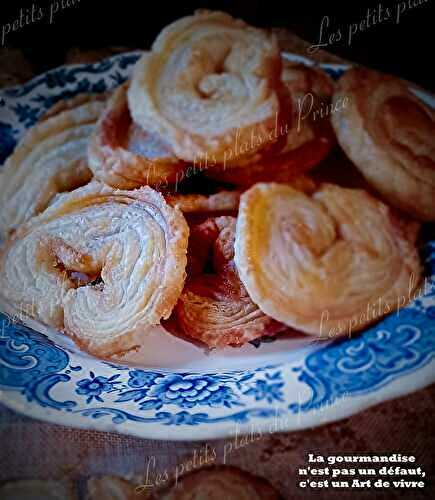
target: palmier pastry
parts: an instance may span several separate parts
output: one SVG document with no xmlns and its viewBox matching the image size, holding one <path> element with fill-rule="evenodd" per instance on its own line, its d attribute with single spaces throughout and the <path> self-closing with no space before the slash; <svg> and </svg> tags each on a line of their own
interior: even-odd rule
<svg viewBox="0 0 435 500">
<path fill-rule="evenodd" d="M 235 260 L 240 277 L 253 301 L 267 314 L 279 321 L 304 332 L 322 337 L 353 333 L 406 303 L 420 280 L 421 272 L 418 254 L 415 245 L 416 231 L 409 228 L 406 222 L 396 218 L 387 206 L 364 191 L 343 188 L 326 183 L 310 197 L 288 185 L 273 183 L 259 183 L 242 195 L 239 210 L 235 246 Z"/>
<path fill-rule="evenodd" d="M 211 178 L 243 187 L 248 187 L 258 182 L 288 182 L 320 163 L 329 153 L 336 142 L 329 119 L 329 108 L 334 88 L 333 80 L 324 72 L 316 68 L 311 68 L 305 65 L 283 61 L 282 79 L 290 96 L 289 108 L 292 113 L 286 123 L 277 126 L 276 134 L 281 142 L 281 146 L 265 153 L 260 152 L 254 157 L 249 159 L 248 164 L 227 167 L 227 165 L 206 170 L 206 174 Z"/>
<path fill-rule="evenodd" d="M 110 91 L 100 93 L 92 94 L 82 93 L 70 98 L 66 99 L 62 99 L 58 101 L 50 107 L 39 117 L 38 121 L 39 123 L 48 119 L 65 111 L 73 109 L 82 105 L 100 101 L 101 102 L 106 103 L 112 92 Z"/>
<path fill-rule="evenodd" d="M 0 498 L 3 500 L 77 500 L 78 497 L 74 491 L 73 487 L 69 482 L 48 480 L 21 480 L 9 482 L 0 487 Z"/>
<path fill-rule="evenodd" d="M 347 97 L 348 105 L 339 112 L 334 114 L 332 120 L 340 145 L 373 187 L 391 204 L 420 220 L 435 220 L 435 111 L 427 105 L 412 92 L 405 83 L 396 78 L 365 69 L 351 69 L 339 81 L 337 92 L 334 97 L 335 101 Z"/>
<path fill-rule="evenodd" d="M 207 467 L 183 476 L 178 482 L 167 491 L 157 497 L 161 500 L 274 500 L 281 500 L 282 498 L 278 492 L 264 479 L 232 466 L 216 466 L 214 467 Z"/>
<path fill-rule="evenodd" d="M 144 130 L 132 121 L 127 101 L 126 93 L 129 84 L 125 83 L 115 91 L 99 121 L 89 147 L 89 164 L 96 178 L 114 187 L 125 189 L 131 189 L 145 185 L 161 188 L 165 188 L 174 183 L 180 178 L 185 167 L 184 163 L 174 156 L 171 149 L 159 136 Z"/>
<path fill-rule="evenodd" d="M 234 254 L 234 240 L 236 221 L 234 217 L 227 216 L 210 219 L 192 229 L 189 245 L 189 279 L 174 311 L 177 324 L 183 334 L 205 343 L 212 348 L 229 345 L 238 346 L 262 336 L 272 336 L 287 329 L 286 326 L 271 319 L 261 312 L 257 306 L 253 303 L 239 279 L 233 260 Z M 206 267 L 210 258 L 213 273 L 207 272 Z"/>
<path fill-rule="evenodd" d="M 25 221 L 44 210 L 56 194 L 72 190 L 89 182 L 92 174 L 87 165 L 87 149 L 89 138 L 105 104 L 97 97 L 86 96 L 87 102 L 73 100 L 80 105 L 65 105 L 64 111 L 52 115 L 30 129 L 7 160 L 0 174 L 0 232 L 3 238 Z"/>
<path fill-rule="evenodd" d="M 166 201 L 172 206 L 177 206 L 182 212 L 187 214 L 204 213 L 229 212 L 237 212 L 240 198 L 240 191 L 217 191 L 219 192 L 210 195 L 194 194 L 182 194 L 178 193 L 166 194 L 165 197 Z"/>
<path fill-rule="evenodd" d="M 25 311 L 39 321 L 64 331 L 86 350 L 101 357 L 122 353 L 134 347 L 135 334 L 146 334 L 148 327 L 169 316 L 183 288 L 185 274 L 188 233 L 187 223 L 179 210 L 166 204 L 162 195 L 148 187 L 133 191 L 116 191 L 95 181 L 71 193 L 60 195 L 44 213 L 21 226 L 5 246 L 0 262 L 0 296 L 14 308 Z"/>
<path fill-rule="evenodd" d="M 93 477 L 89 479 L 87 483 L 88 495 L 87 500 L 134 500 L 139 498 L 134 485 L 128 481 L 122 478 L 114 476 L 103 476 L 99 477 Z M 140 498 L 145 500 L 153 498 L 151 490 L 147 491 L 141 492 Z M 146 494 L 150 492 L 150 496 Z"/>
<path fill-rule="evenodd" d="M 188 161 L 200 161 L 207 156 L 217 163 L 224 163 L 251 155 L 275 141 L 274 133 L 277 117 L 280 112 L 280 96 L 282 85 L 280 81 L 281 63 L 278 45 L 274 37 L 220 12 L 201 12 L 179 20 L 164 29 L 153 44 L 152 52 L 144 54 L 135 67 L 128 95 L 130 108 L 134 121 L 147 130 L 165 138 L 177 156 Z M 250 140 L 253 135 L 269 138 L 261 143 L 242 151 L 239 146 Z"/>
</svg>

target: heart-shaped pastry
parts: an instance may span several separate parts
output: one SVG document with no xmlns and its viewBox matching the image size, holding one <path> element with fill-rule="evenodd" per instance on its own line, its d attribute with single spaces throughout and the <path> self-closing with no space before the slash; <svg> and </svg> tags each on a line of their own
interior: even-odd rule
<svg viewBox="0 0 435 500">
<path fill-rule="evenodd" d="M 72 190 L 89 182 L 93 175 L 87 164 L 87 146 L 94 127 L 105 105 L 105 101 L 101 96 L 85 95 L 55 105 L 35 126 L 30 129 L 7 160 L 0 174 L 0 233 L 4 238 L 25 221 L 43 211 L 49 204 L 56 194 Z"/>
<path fill-rule="evenodd" d="M 82 188 L 61 196 L 43 213 L 21 226 L 3 249 L 0 262 L 0 298 L 13 307 L 48 325 L 62 329 L 87 351 L 101 357 L 107 357 L 125 352 L 137 346 L 141 335 L 145 335 L 150 326 L 159 324 L 160 320 L 170 315 L 184 285 L 189 227 L 180 211 L 168 205 L 161 194 L 147 187 L 134 191 L 117 191 L 95 181 Z"/>
<path fill-rule="evenodd" d="M 96 178 L 114 187 L 125 189 L 132 189 L 146 185 L 162 189 L 176 183 L 184 177 L 182 173 L 186 164 L 176 157 L 166 142 L 156 135 L 144 130 L 138 125 L 132 121 L 126 95 L 129 83 L 127 82 L 121 86 L 115 91 L 98 123 L 89 146 L 89 165 Z"/>
<path fill-rule="evenodd" d="M 278 126 L 276 133 L 279 139 L 275 146 L 266 151 L 261 151 L 244 162 L 206 169 L 206 173 L 210 178 L 244 187 L 249 187 L 258 182 L 289 182 L 320 163 L 329 153 L 336 142 L 330 122 L 330 103 L 334 88 L 333 80 L 323 71 L 300 64 L 283 61 L 282 80 L 288 94 L 288 107 L 291 112 L 288 117 L 286 122 Z"/>
<path fill-rule="evenodd" d="M 194 15 L 181 19 L 166 27 L 155 40 L 151 52 L 144 54 L 134 69 L 130 88 L 128 93 L 129 105 L 134 121 L 146 130 L 166 139 L 177 157 L 196 163 L 209 158 L 214 164 L 227 162 L 252 155 L 277 139 L 274 135 L 277 118 L 280 112 L 280 94 L 283 86 L 280 80 L 281 62 L 277 40 L 272 36 L 224 13 L 200 11 Z M 251 140 L 253 134 L 267 138 L 260 144 L 254 142 L 247 151 L 240 146 Z"/>
<path fill-rule="evenodd" d="M 397 218 L 388 207 L 362 190 L 343 188 L 327 183 L 310 196 L 288 185 L 273 183 L 259 183 L 241 195 L 235 243 L 235 260 L 240 278 L 252 299 L 264 312 L 275 319 L 304 332 L 324 338 L 353 333 L 405 305 L 410 299 L 420 280 L 421 270 L 418 253 L 415 246 L 416 223 L 407 223 Z"/>
<path fill-rule="evenodd" d="M 368 181 L 388 202 L 418 219 L 427 221 L 435 219 L 435 111 L 415 95 L 404 82 L 396 78 L 365 69 L 352 69 L 345 73 L 339 82 L 333 101 L 347 97 L 348 105 L 340 112 L 333 115 L 332 121 L 340 145 Z"/>
</svg>

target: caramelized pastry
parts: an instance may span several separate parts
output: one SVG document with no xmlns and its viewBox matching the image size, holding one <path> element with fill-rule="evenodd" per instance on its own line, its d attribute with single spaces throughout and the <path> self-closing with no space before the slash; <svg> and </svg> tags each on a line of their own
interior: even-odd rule
<svg viewBox="0 0 435 500">
<path fill-rule="evenodd" d="M 142 498 L 145 500 L 148 498 L 155 498 L 150 496 L 141 494 L 140 496 L 136 493 L 136 489 L 133 484 L 119 477 L 113 476 L 103 476 L 99 477 L 93 477 L 89 479 L 87 483 L 88 495 L 87 500 L 137 500 L 137 498 Z"/>
<path fill-rule="evenodd" d="M 235 245 L 235 260 L 240 278 L 252 299 L 264 312 L 279 321 L 304 332 L 322 337 L 332 337 L 360 330 L 385 314 L 405 305 L 420 280 L 421 272 L 418 254 L 415 245 L 416 231 L 408 229 L 409 224 L 396 218 L 388 207 L 362 190 L 356 190 L 325 184 L 310 197 L 288 185 L 273 183 L 259 183 L 242 195 L 239 209 Z"/>
<path fill-rule="evenodd" d="M 160 320 L 169 316 L 183 288 L 185 274 L 188 227 L 180 211 L 167 205 L 162 195 L 148 187 L 133 191 L 116 191 L 95 181 L 71 193 L 62 195 L 42 214 L 22 226 L 7 243 L 0 260 L 0 296 L 15 309 L 22 310 L 43 323 L 63 330 L 87 351 L 98 356 L 107 357 L 135 348 L 135 334 L 145 335 L 149 326 L 160 324 Z"/>
<path fill-rule="evenodd" d="M 261 312 L 257 306 L 253 303 L 239 279 L 233 260 L 234 254 L 234 240 L 236 221 L 234 217 L 227 216 L 210 219 L 200 225 L 193 228 L 189 244 L 189 278 L 174 311 L 177 325 L 184 334 L 202 342 L 212 348 L 229 345 L 238 346 L 262 336 L 272 336 L 287 329 L 286 326 L 271 319 Z M 211 253 L 213 273 L 206 273 L 206 267 Z"/>
<path fill-rule="evenodd" d="M 266 480 L 235 467 L 227 466 L 216 466 L 204 468 L 186 475 L 181 478 L 176 485 L 159 495 L 160 500 L 273 500 L 281 500 L 282 498 L 278 492 Z"/>
<path fill-rule="evenodd" d="M 184 163 L 174 156 L 171 149 L 159 136 L 146 131 L 132 121 L 126 95 L 128 82 L 117 89 L 109 102 L 107 107 L 99 121 L 89 147 L 89 164 L 96 178 L 114 187 L 125 189 L 133 189 L 145 185 L 162 188 L 167 187 L 177 181 L 185 167 Z"/>
<path fill-rule="evenodd" d="M 174 193 L 165 195 L 166 201 L 172 206 L 176 206 L 184 213 L 205 213 L 228 212 L 237 212 L 240 198 L 240 191 L 220 191 L 212 195 L 192 194 L 180 194 Z"/>
<path fill-rule="evenodd" d="M 347 97 L 349 104 L 339 112 L 334 114 L 332 120 L 340 145 L 373 187 L 392 205 L 418 219 L 427 221 L 435 219 L 435 110 L 426 104 L 412 92 L 405 83 L 396 78 L 365 69 L 351 69 L 339 81 L 338 88 L 334 97 L 335 101 Z"/>
<path fill-rule="evenodd" d="M 280 96 L 282 85 L 280 81 L 281 63 L 278 45 L 274 37 L 220 12 L 201 12 L 179 20 L 164 29 L 153 44 L 152 52 L 144 54 L 134 70 L 128 96 L 130 108 L 134 121 L 145 129 L 165 138 L 177 156 L 187 161 L 199 161 L 207 156 L 217 163 L 224 163 L 251 155 L 275 141 L 274 133 L 277 117 L 280 112 Z M 253 134 L 267 138 L 261 144 L 253 142 L 247 151 L 239 146 L 251 141 Z"/>
<path fill-rule="evenodd" d="M 82 93 L 68 99 L 63 99 L 59 101 L 54 104 L 49 108 L 39 117 L 38 122 L 42 122 L 65 111 L 71 110 L 77 107 L 94 102 L 101 102 L 106 103 L 111 94 L 111 91 L 101 93 L 93 94 Z"/>
<path fill-rule="evenodd" d="M 331 78 L 323 71 L 300 64 L 284 61 L 282 73 L 282 79 L 291 98 L 289 108 L 292 112 L 288 122 L 278 127 L 278 134 L 282 143 L 280 148 L 264 153 L 259 153 L 245 165 L 215 168 L 210 168 L 206 172 L 209 177 L 221 181 L 244 187 L 249 187 L 258 182 L 289 182 L 320 163 L 329 153 L 336 142 L 331 126 L 327 108 L 331 100 L 334 88 Z"/>
<path fill-rule="evenodd" d="M 30 129 L 7 160 L 0 174 L 0 233 L 5 237 L 22 223 L 45 209 L 57 193 L 74 190 L 90 181 L 92 174 L 87 165 L 87 145 L 96 122 L 104 107 L 104 102 L 92 97 L 86 96 L 89 101 L 69 108 L 42 121 Z"/>
<path fill-rule="evenodd" d="M 327 73 L 319 69 L 301 64 L 284 61 L 282 73 L 282 79 L 291 98 L 292 110 L 291 125 L 286 136 L 286 143 L 280 155 L 283 162 L 294 162 L 294 169 L 299 173 L 308 170 L 320 162 L 329 152 L 336 142 L 330 122 L 330 105 L 334 90 L 334 83 Z"/>
</svg>

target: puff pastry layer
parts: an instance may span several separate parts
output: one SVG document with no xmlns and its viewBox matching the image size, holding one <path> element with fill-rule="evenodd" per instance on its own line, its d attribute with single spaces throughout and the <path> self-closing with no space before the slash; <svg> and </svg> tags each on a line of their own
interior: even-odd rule
<svg viewBox="0 0 435 500">
<path fill-rule="evenodd" d="M 327 183 L 310 197 L 288 185 L 272 183 L 259 183 L 242 195 L 239 209 L 235 245 L 235 260 L 240 278 L 252 299 L 266 314 L 292 327 L 320 337 L 329 337 L 354 332 L 405 304 L 420 280 L 421 272 L 418 254 L 415 247 L 415 232 L 406 223 L 395 218 L 387 206 L 364 191 L 341 188 Z"/>
<path fill-rule="evenodd" d="M 340 145 L 373 187 L 391 204 L 420 220 L 435 220 L 435 111 L 413 94 L 405 83 L 396 78 L 365 69 L 351 69 L 339 81 L 334 101 L 347 96 L 350 104 L 340 112 L 334 114 L 332 120 Z"/>
<path fill-rule="evenodd" d="M 240 198 L 240 191 L 220 191 L 212 195 L 192 194 L 180 194 L 174 193 L 165 195 L 166 201 L 172 206 L 177 206 L 183 213 L 200 214 L 222 212 L 237 212 Z"/>
<path fill-rule="evenodd" d="M 274 130 L 277 115 L 280 111 L 281 63 L 278 46 L 275 38 L 223 13 L 202 11 L 194 15 L 178 20 L 164 29 L 153 44 L 152 52 L 144 54 L 134 70 L 128 95 L 130 108 L 134 121 L 147 130 L 165 138 L 177 156 L 188 161 L 199 161 L 207 155 L 219 163 L 255 153 L 257 149 L 275 141 L 275 137 L 242 153 L 237 145 L 249 140 L 252 133 L 268 136 Z"/>
<path fill-rule="evenodd" d="M 175 157 L 170 147 L 159 136 L 146 131 L 132 121 L 126 95 L 129 83 L 125 83 L 116 90 L 99 121 L 89 147 L 89 164 L 96 178 L 114 187 L 125 189 L 133 189 L 145 185 L 164 188 L 175 182 L 185 167 L 185 163 Z"/>
<path fill-rule="evenodd" d="M 94 102 L 101 102 L 106 103 L 113 91 L 107 91 L 102 93 L 92 94 L 82 93 L 70 98 L 61 100 L 57 102 L 50 107 L 39 117 L 38 122 L 42 122 L 54 116 L 77 107 Z"/>
<path fill-rule="evenodd" d="M 334 88 L 333 82 L 327 74 L 320 70 L 303 65 L 283 61 L 282 79 L 289 97 L 287 105 L 291 113 L 286 122 L 277 126 L 275 133 L 279 139 L 275 147 L 265 152 L 261 152 L 248 160 L 245 164 L 225 166 L 209 169 L 205 172 L 210 178 L 244 187 L 249 187 L 258 182 L 288 182 L 317 165 L 327 156 L 336 142 L 326 109 L 331 100 Z"/>
<path fill-rule="evenodd" d="M 183 288 L 185 275 L 188 226 L 180 211 L 169 206 L 161 195 L 148 187 L 133 191 L 116 191 L 95 181 L 71 193 L 62 195 L 42 214 L 20 227 L 3 251 L 0 262 L 0 297 L 18 310 L 22 310 L 46 324 L 61 329 L 74 338 L 81 347 L 97 356 L 106 357 L 124 352 L 134 347 L 135 334 L 146 334 L 148 327 L 169 316 Z"/>
<path fill-rule="evenodd" d="M 177 325 L 185 335 L 200 341 L 212 348 L 228 345 L 237 346 L 263 336 L 274 335 L 287 329 L 285 325 L 279 323 L 262 313 L 250 298 L 240 280 L 233 261 L 234 255 L 234 241 L 236 222 L 234 217 L 227 216 L 210 219 L 192 229 L 190 241 L 189 279 L 174 311 Z M 211 253 L 213 273 L 207 272 L 206 266 Z"/>
<path fill-rule="evenodd" d="M 152 490 L 150 489 L 139 496 L 136 492 L 136 488 L 133 484 L 122 478 L 115 476 L 102 476 L 98 477 L 91 477 L 87 483 L 88 495 L 87 500 L 137 500 L 139 497 L 145 500 L 155 498 L 152 494 Z"/>
<path fill-rule="evenodd" d="M 56 106 L 58 110 L 30 129 L 7 160 L 0 174 L 0 234 L 5 237 L 22 223 L 45 209 L 56 194 L 72 190 L 89 182 L 92 174 L 87 165 L 87 148 L 90 136 L 105 104 L 101 99 L 94 96 L 84 96 L 79 100 L 75 99 L 68 104 L 60 103 Z"/>
</svg>

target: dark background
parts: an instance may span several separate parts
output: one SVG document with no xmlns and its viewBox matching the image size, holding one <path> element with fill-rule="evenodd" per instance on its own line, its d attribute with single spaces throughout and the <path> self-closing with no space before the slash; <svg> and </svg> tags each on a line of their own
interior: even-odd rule
<svg viewBox="0 0 435 500">
<path fill-rule="evenodd" d="M 44 17 L 36 23 L 27 25 L 6 37 L 5 46 L 23 48 L 27 57 L 39 71 L 61 64 L 67 49 L 74 47 L 89 49 L 118 45 L 134 48 L 148 48 L 161 28 L 170 22 L 199 8 L 222 9 L 257 26 L 287 28 L 314 44 L 319 42 L 321 18 L 328 15 L 330 23 L 328 34 L 342 28 L 342 40 L 324 48 L 354 61 L 413 80 L 431 89 L 435 87 L 433 63 L 435 20 L 434 0 L 406 0 L 406 9 L 398 25 L 395 18 L 398 1 L 339 1 L 315 2 L 311 0 L 258 0 L 212 1 L 171 3 L 160 0 L 155 1 L 121 0 L 110 2 L 103 0 L 63 0 L 65 8 L 61 8 L 62 0 L 58 0 L 59 8 L 50 26 L 49 21 L 50 5 L 57 0 L 35 0 L 31 1 L 15 0 L 3 0 L 0 12 L 0 27 L 17 19 L 21 8 L 30 9 L 33 4 L 44 9 Z M 351 46 L 347 42 L 349 25 L 360 21 L 366 17 L 368 8 L 377 9 L 379 4 L 391 8 L 391 19 L 375 25 L 355 35 Z"/>
</svg>

